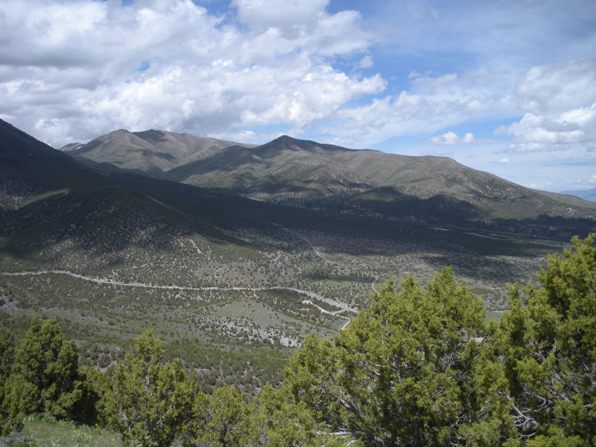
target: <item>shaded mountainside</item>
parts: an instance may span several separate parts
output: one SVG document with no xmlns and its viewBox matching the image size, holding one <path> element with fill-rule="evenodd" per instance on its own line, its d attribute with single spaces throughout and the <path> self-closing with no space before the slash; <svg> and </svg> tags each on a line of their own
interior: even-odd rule
<svg viewBox="0 0 596 447">
<path fill-rule="evenodd" d="M 4 121 L 0 119 L 0 210 L 6 208 L 17 208 L 45 195 L 60 192 L 66 192 L 69 188 L 95 185 L 101 182 L 100 176 L 93 171 L 82 167 L 69 156 L 46 145 L 30 136 Z"/>
<path fill-rule="evenodd" d="M 59 244 L 66 244 L 65 249 L 95 250 L 116 251 L 132 246 L 145 246 L 152 249 L 163 247 L 180 235 L 194 234 L 220 241 L 230 240 L 223 229 L 231 225 L 258 225 L 273 213 L 264 218 L 258 210 L 262 204 L 221 192 L 211 192 L 185 185 L 162 181 L 130 173 L 117 172 L 106 174 L 82 165 L 69 156 L 37 140 L 0 119 L 0 236 L 3 248 L 20 252 L 44 250 L 48 247 L 58 250 Z M 235 221 L 232 216 L 238 216 L 241 220 Z"/>
<path fill-rule="evenodd" d="M 271 184 L 260 189 L 277 194 L 275 182 L 294 174 L 296 191 L 301 194 L 305 184 L 326 194 L 334 189 L 325 207 L 306 209 L 253 200 L 226 189 L 207 189 L 126 172 L 115 168 L 111 173 L 99 172 L 82 165 L 62 152 L 51 148 L 5 122 L 0 121 L 0 236 L 1 248 L 16 253 L 27 253 L 46 256 L 53 259 L 72 258 L 73 264 L 83 268 L 87 261 L 96 266 L 94 254 L 126 252 L 132 250 L 142 250 L 149 256 L 157 250 L 167 251 L 175 258 L 180 238 L 194 237 L 204 246 L 199 252 L 220 252 L 231 258 L 262 257 L 262 253 L 305 248 L 305 240 L 292 232 L 315 232 L 343 238 L 382 239 L 441 246 L 453 246 L 479 252 L 513 254 L 524 250 L 513 238 L 506 242 L 481 236 L 461 235 L 455 226 L 448 233 L 420 225 L 420 219 L 435 225 L 442 219 L 456 221 L 476 216 L 479 212 L 472 204 L 439 195 L 423 198 L 405 194 L 397 188 L 374 186 L 350 171 L 319 162 L 320 169 L 299 171 L 293 166 L 334 154 L 341 157 L 361 157 L 369 153 L 381 158 L 381 152 L 358 151 L 310 142 L 302 142 L 285 137 L 252 149 L 234 146 L 204 160 L 206 167 L 218 157 L 232 154 L 236 164 L 227 163 L 232 173 L 238 168 L 245 169 L 245 157 L 260 158 L 256 165 L 270 170 Z M 574 220 L 560 218 L 562 223 L 557 229 L 573 232 L 585 230 Z M 390 218 L 385 219 L 358 204 L 373 203 L 381 214 L 387 205 Z M 305 182 L 299 172 L 310 173 L 311 179 Z M 352 194 L 352 202 L 343 201 L 343 194 Z M 329 245 L 328 250 L 339 251 L 348 249 Z M 285 169 L 278 156 L 289 160 Z M 355 208 L 357 212 L 346 212 L 346 206 Z M 164 259 L 164 270 L 172 270 Z M 394 202 L 385 200 L 383 194 L 389 195 Z M 120 255 L 109 256 L 110 263 Z M 321 243 L 332 238 L 321 237 Z M 255 233 L 247 239 L 246 232 Z"/>
</svg>

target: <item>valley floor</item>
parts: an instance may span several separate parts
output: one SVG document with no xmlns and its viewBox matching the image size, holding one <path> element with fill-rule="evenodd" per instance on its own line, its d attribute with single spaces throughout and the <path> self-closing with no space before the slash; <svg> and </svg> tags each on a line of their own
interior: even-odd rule
<svg viewBox="0 0 596 447">
<path fill-rule="evenodd" d="M 495 318 L 506 306 L 506 285 L 510 282 L 529 280 L 543 262 L 541 250 L 520 254 L 506 253 L 488 254 L 476 252 L 454 244 L 426 244 L 401 240 L 374 239 L 276 227 L 270 233 L 247 229 L 234 233 L 233 238 L 244 242 L 243 246 L 215 242 L 203 237 L 180 237 L 171 244 L 174 249 L 148 252 L 133 246 L 119 252 L 83 252 L 67 245 L 31 256 L 0 253 L 0 318 L 19 335 L 33 316 L 57 319 L 70 338 L 77 341 L 83 362 L 105 370 L 115 363 L 137 335 L 150 326 L 167 344 L 169 357 L 178 356 L 202 374 L 206 389 L 230 381 L 250 392 L 268 382 L 277 382 L 281 377 L 281 365 L 308 332 L 327 337 L 344 327 L 385 281 L 412 273 L 423 283 L 442 266 L 451 265 L 472 291 L 484 299 L 489 318 Z"/>
</svg>

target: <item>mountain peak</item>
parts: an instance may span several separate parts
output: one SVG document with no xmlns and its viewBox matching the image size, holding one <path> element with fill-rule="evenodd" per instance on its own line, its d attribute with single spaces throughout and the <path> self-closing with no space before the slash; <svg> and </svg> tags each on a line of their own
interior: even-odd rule
<svg viewBox="0 0 596 447">
<path fill-rule="evenodd" d="M 284 134 L 276 138 L 269 142 L 270 143 L 293 143 L 297 142 L 302 141 L 294 138 L 288 135 Z"/>
<path fill-rule="evenodd" d="M 324 147 L 329 145 L 322 144 L 311 140 L 301 139 L 295 138 L 288 135 L 284 134 L 265 144 L 266 145 L 277 145 L 281 144 L 286 145 L 296 145 L 302 148 L 312 147 L 316 146 L 317 147 Z"/>
</svg>

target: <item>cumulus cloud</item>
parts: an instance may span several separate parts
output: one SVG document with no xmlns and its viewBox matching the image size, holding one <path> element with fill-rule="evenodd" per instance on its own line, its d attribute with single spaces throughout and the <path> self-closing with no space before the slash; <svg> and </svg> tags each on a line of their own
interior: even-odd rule
<svg viewBox="0 0 596 447">
<path fill-rule="evenodd" d="M 439 76 L 410 74 L 410 88 L 395 95 L 387 95 L 360 106 L 343 108 L 338 115 L 343 119 L 329 132 L 330 139 L 335 135 L 341 135 L 334 141 L 338 143 L 352 143 L 356 141 L 361 145 L 371 144 L 399 135 L 426 134 L 433 132 L 471 120 L 506 117 L 515 111 L 516 105 L 512 96 L 507 93 L 509 89 L 503 87 L 503 80 L 498 72 L 485 69 L 479 69 L 460 74 L 453 73 Z M 470 142 L 473 136 L 464 137 L 461 142 Z"/>
<path fill-rule="evenodd" d="M 87 0 L 28 1 L 4 0 L 0 9 L 0 115 L 54 145 L 83 140 L 122 127 L 137 130 L 152 127 L 212 135 L 251 135 L 250 126 L 284 125 L 300 129 L 335 113 L 347 103 L 362 96 L 382 92 L 387 82 L 379 75 L 366 76 L 334 68 L 333 61 L 336 57 L 364 58 L 373 38 L 361 26 L 359 14 L 354 11 L 326 12 L 327 1 L 318 0 L 278 2 L 279 8 L 260 0 L 238 0 L 234 2 L 240 22 L 212 14 L 190 0 L 138 0 L 127 6 L 116 1 L 98 2 Z"/>
<path fill-rule="evenodd" d="M 433 137 L 429 140 L 434 144 L 442 144 L 451 145 L 461 143 L 467 144 L 471 143 L 474 139 L 474 135 L 470 132 L 466 133 L 461 139 L 456 133 L 449 131 L 449 132 Z"/>
<path fill-rule="evenodd" d="M 576 60 L 559 65 L 534 67 L 526 73 L 517 87 L 519 107 L 524 113 L 520 120 L 497 130 L 502 134 L 511 135 L 514 139 L 511 149 L 521 151 L 555 151 L 581 147 L 588 148 L 596 146 L 596 59 Z"/>
</svg>

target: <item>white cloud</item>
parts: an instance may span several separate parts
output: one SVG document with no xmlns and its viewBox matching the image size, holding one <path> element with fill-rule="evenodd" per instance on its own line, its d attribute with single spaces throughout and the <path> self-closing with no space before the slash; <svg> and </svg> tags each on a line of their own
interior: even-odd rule
<svg viewBox="0 0 596 447">
<path fill-rule="evenodd" d="M 233 0 L 233 4 L 238 10 L 240 20 L 251 27 L 257 29 L 278 28 L 290 33 L 298 31 L 302 27 L 306 29 L 314 28 L 319 20 L 325 15 L 325 10 L 330 0 Z"/>
<path fill-rule="evenodd" d="M 370 68 L 374 66 L 374 62 L 372 57 L 369 55 L 365 55 L 357 64 L 358 69 L 359 68 L 364 68 L 362 69 Z"/>
<path fill-rule="evenodd" d="M 0 8 L 0 112 L 16 125 L 55 145 L 87 139 L 123 126 L 135 131 L 152 127 L 215 135 L 249 135 L 250 126 L 286 125 L 298 129 L 335 114 L 347 103 L 362 96 L 382 92 L 386 82 L 378 75 L 366 77 L 333 68 L 334 57 L 354 57 L 355 62 L 366 56 L 373 37 L 361 27 L 359 14 L 354 11 L 326 12 L 327 0 L 283 1 L 273 8 L 269 2 L 241 0 L 235 2 L 239 17 L 248 27 L 213 15 L 190 0 L 139 0 L 125 7 L 116 1 L 65 0 L 50 2 L 43 0 L 3 0 Z"/>
<path fill-rule="evenodd" d="M 498 133 L 510 135 L 515 139 L 510 148 L 519 151 L 549 151 L 568 150 L 572 148 L 586 148 L 596 146 L 596 59 L 571 61 L 560 65 L 535 67 L 528 71 L 517 86 L 519 107 L 524 113 L 519 121 L 499 129 Z"/>
<path fill-rule="evenodd" d="M 510 163 L 510 159 L 506 157 L 502 158 L 499 161 L 500 164 L 508 164 Z"/>
<path fill-rule="evenodd" d="M 447 133 L 437 136 L 431 138 L 431 142 L 435 144 L 448 144 L 446 145 L 456 144 L 459 140 L 458 136 L 453 132 L 447 132 Z"/>
<path fill-rule="evenodd" d="M 456 133 L 449 131 L 449 132 L 433 137 L 429 140 L 434 144 L 439 144 L 452 145 L 460 143 L 468 144 L 472 142 L 474 138 L 473 134 L 469 132 L 464 135 L 461 139 Z"/>
<path fill-rule="evenodd" d="M 422 75 L 413 72 L 410 76 L 410 88 L 397 94 L 375 99 L 369 103 L 351 108 L 345 107 L 337 114 L 341 118 L 326 130 L 330 137 L 341 136 L 334 141 L 341 144 L 369 145 L 393 137 L 403 135 L 428 134 L 471 120 L 508 117 L 515 112 L 515 102 L 499 73 L 485 69 L 478 69 L 461 74 L 449 74 L 440 76 Z M 462 137 L 461 142 L 468 143 L 473 140 L 473 134 Z"/>
</svg>

